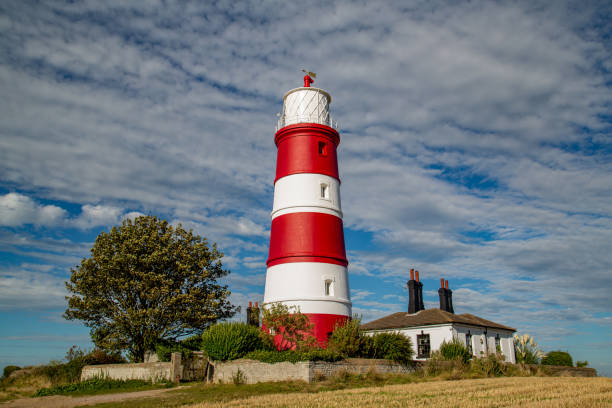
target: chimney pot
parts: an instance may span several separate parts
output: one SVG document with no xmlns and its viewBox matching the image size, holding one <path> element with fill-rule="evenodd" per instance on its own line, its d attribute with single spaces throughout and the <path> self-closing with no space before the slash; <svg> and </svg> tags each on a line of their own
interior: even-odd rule
<svg viewBox="0 0 612 408">
<path fill-rule="evenodd" d="M 416 280 L 417 282 L 421 281 L 419 279 L 419 271 L 417 270 L 415 272 L 416 276 Z"/>
<path fill-rule="evenodd" d="M 249 307 L 252 307 L 252 301 L 249 301 Z"/>
<path fill-rule="evenodd" d="M 445 288 L 448 289 L 449 287 L 448 280 L 445 280 Z"/>
<path fill-rule="evenodd" d="M 414 269 L 410 269 L 410 280 L 414 280 Z"/>
<path fill-rule="evenodd" d="M 441 278 L 440 281 L 441 286 L 439 287 L 444 288 L 444 278 Z"/>
</svg>

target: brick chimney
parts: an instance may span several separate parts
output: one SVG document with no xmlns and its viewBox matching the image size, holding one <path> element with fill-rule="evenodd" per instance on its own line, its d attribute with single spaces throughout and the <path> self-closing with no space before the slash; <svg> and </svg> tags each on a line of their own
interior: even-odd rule
<svg viewBox="0 0 612 408">
<path fill-rule="evenodd" d="M 449 289 L 448 279 L 445 282 L 445 287 L 447 298 L 447 305 L 448 309 L 447 311 L 454 314 L 454 310 L 452 300 L 452 290 Z"/>
<path fill-rule="evenodd" d="M 416 277 L 414 269 L 410 269 L 410 279 L 408 282 L 409 298 L 408 313 L 415 313 L 421 310 L 424 310 L 422 295 L 422 290 L 423 284 L 419 280 L 419 273 L 420 272 L 416 271 Z"/>
<path fill-rule="evenodd" d="M 247 308 L 247 324 L 252 326 L 259 327 L 260 325 L 260 316 L 258 302 L 255 302 L 255 306 L 253 307 L 251 300 L 248 307 Z"/>
<path fill-rule="evenodd" d="M 448 280 L 445 281 L 442 277 L 440 280 L 441 287 L 438 291 L 440 300 L 440 309 L 450 313 L 454 314 L 454 310 L 452 304 L 452 292 L 448 286 Z"/>
</svg>

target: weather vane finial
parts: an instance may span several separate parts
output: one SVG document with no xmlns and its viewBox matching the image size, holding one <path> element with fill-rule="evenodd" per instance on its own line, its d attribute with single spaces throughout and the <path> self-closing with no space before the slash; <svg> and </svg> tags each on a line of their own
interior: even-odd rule
<svg viewBox="0 0 612 408">
<path fill-rule="evenodd" d="M 304 87 L 310 87 L 310 83 L 311 85 L 314 81 L 314 78 L 316 78 L 316 73 L 308 71 L 304 69 L 301 71 L 307 74 L 304 77 Z"/>
</svg>

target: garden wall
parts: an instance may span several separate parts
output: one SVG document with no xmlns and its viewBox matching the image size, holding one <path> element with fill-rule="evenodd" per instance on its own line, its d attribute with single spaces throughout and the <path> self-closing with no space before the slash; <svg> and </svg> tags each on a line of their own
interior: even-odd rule
<svg viewBox="0 0 612 408">
<path fill-rule="evenodd" d="M 208 364 L 208 359 L 204 357 L 203 352 L 193 352 L 192 356 L 182 362 L 181 353 L 172 353 L 171 362 L 152 362 L 129 364 L 121 364 L 89 365 L 84 367 L 81 374 L 81 381 L 97 377 L 122 380 L 131 379 L 137 379 L 149 381 L 177 381 L 182 380 L 186 381 L 201 380 L 204 378 Z"/>
<path fill-rule="evenodd" d="M 595 368 L 581 367 L 558 366 L 542 365 L 539 366 L 535 365 L 531 365 L 529 366 L 536 369 L 539 368 L 547 375 L 554 376 L 577 377 L 597 377 L 597 372 Z"/>
<path fill-rule="evenodd" d="M 91 365 L 86 366 L 82 369 L 81 376 L 81 381 L 87 380 L 93 378 L 103 378 L 123 380 L 134 379 L 150 381 L 173 381 L 172 362 L 155 362 L 153 363 L 117 364 Z"/>
<path fill-rule="evenodd" d="M 316 379 L 335 375 L 340 372 L 348 372 L 354 374 L 363 374 L 372 371 L 383 374 L 388 373 L 409 373 L 415 370 L 412 366 L 406 366 L 386 360 L 378 359 L 349 359 L 332 363 L 320 361 L 309 361 L 293 363 L 288 362 L 272 363 L 266 363 L 254 360 L 241 359 L 228 362 L 213 362 L 214 369 L 213 376 L 213 382 L 230 383 L 239 378 L 244 383 L 252 383 L 274 381 L 280 381 L 299 380 L 307 382 L 312 382 Z"/>
</svg>

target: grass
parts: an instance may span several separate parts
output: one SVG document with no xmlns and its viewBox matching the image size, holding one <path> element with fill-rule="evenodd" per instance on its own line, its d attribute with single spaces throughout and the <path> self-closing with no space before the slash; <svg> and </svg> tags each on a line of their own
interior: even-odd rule
<svg viewBox="0 0 612 408">
<path fill-rule="evenodd" d="M 299 406 L 304 408 L 313 407 L 361 407 L 402 406 L 504 407 L 513 406 L 541 408 L 548 407 L 599 407 L 612 405 L 612 379 L 608 378 L 525 377 L 494 378 L 452 381 L 434 381 L 430 382 L 388 385 L 374 387 L 358 388 L 312 393 L 279 393 L 271 395 L 252 396 L 248 398 L 238 398 L 231 401 L 209 401 L 192 405 L 191 408 L 227 407 L 257 407 L 274 408 Z"/>
<path fill-rule="evenodd" d="M 37 397 L 55 395 L 68 395 L 73 396 L 94 395 L 121 392 L 140 391 L 154 389 L 175 387 L 176 383 L 156 383 L 154 384 L 149 381 L 137 380 L 122 380 L 100 379 L 91 379 L 89 380 L 75 383 L 65 384 L 49 387 L 41 388 L 36 391 L 33 396 Z"/>
<path fill-rule="evenodd" d="M 51 381 L 47 376 L 40 374 L 25 374 L 23 375 L 0 379 L 0 402 L 8 401 L 13 399 L 31 396 L 34 392 L 43 387 L 49 387 L 52 385 Z"/>
<path fill-rule="evenodd" d="M 194 404 L 204 401 L 224 404 L 236 400 L 280 394 L 310 394 L 323 392 L 366 387 L 375 385 L 402 384 L 423 380 L 413 376 L 403 375 L 383 375 L 372 373 L 361 375 L 352 375 L 348 373 L 310 384 L 300 381 L 293 381 L 270 383 L 244 384 L 206 384 L 198 383 L 176 390 L 170 391 L 161 396 L 139 400 L 129 401 L 130 408 L 169 407 L 180 407 L 186 405 Z M 96 405 L 97 407 L 114 408 L 125 407 L 125 402 L 115 402 Z"/>
</svg>

